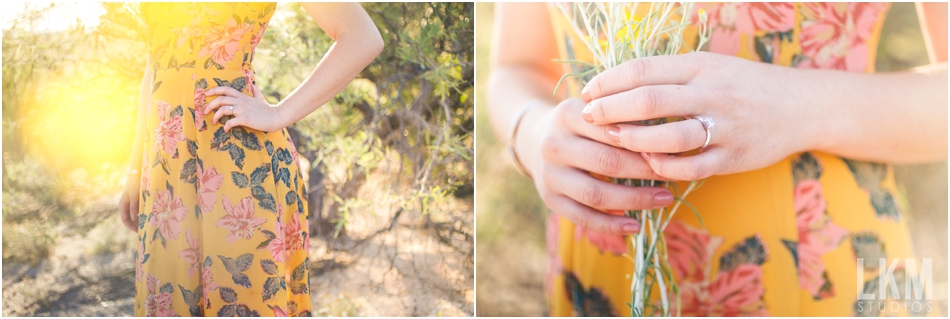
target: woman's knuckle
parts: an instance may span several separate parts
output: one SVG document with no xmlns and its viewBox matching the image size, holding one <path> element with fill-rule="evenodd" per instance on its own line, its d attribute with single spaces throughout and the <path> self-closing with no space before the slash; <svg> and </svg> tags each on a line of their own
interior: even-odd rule
<svg viewBox="0 0 950 319">
<path fill-rule="evenodd" d="M 600 80 L 595 78 L 588 83 L 588 87 L 590 88 L 590 93 L 592 98 L 595 97 L 602 97 L 604 96 L 606 91 L 606 87 L 604 87 L 603 81 Z"/>
<path fill-rule="evenodd" d="M 635 84 L 641 82 L 644 77 L 646 77 L 649 72 L 650 65 L 649 62 L 643 59 L 635 59 L 628 62 L 627 65 L 625 75 L 625 80 L 629 82 Z"/>
<path fill-rule="evenodd" d="M 629 205 L 629 209 L 633 209 L 633 210 L 646 208 L 646 206 L 644 206 L 645 201 L 643 197 L 645 195 L 641 194 L 636 194 L 633 196 L 626 196 L 627 200 L 628 200 L 627 204 Z"/>
<path fill-rule="evenodd" d="M 620 158 L 620 154 L 616 151 L 609 148 L 605 148 L 600 151 L 597 157 L 597 162 L 599 167 L 603 174 L 614 176 L 621 172 L 622 162 Z"/>
<path fill-rule="evenodd" d="M 594 183 L 591 183 L 583 188 L 581 195 L 585 203 L 592 207 L 598 208 L 602 208 L 602 207 L 606 200 L 605 198 L 606 196 L 604 188 Z"/>
<path fill-rule="evenodd" d="M 694 164 L 689 164 L 684 167 L 682 174 L 683 179 L 691 181 L 700 179 L 704 177 L 705 171 L 701 166 Z"/>
<path fill-rule="evenodd" d="M 542 164 L 538 169 L 541 180 L 544 185 L 552 185 L 555 181 L 555 172 L 551 169 L 550 165 L 546 165 Z"/>
<path fill-rule="evenodd" d="M 554 158 L 560 155 L 561 150 L 561 146 L 560 139 L 557 135 L 549 134 L 543 137 L 541 147 L 542 151 L 542 155 L 546 158 Z"/>
<path fill-rule="evenodd" d="M 679 152 L 688 150 L 689 146 L 690 134 L 689 130 L 676 128 L 674 129 L 668 130 L 667 137 L 667 142 L 674 151 L 675 152 Z"/>
<path fill-rule="evenodd" d="M 659 101 L 660 97 L 657 91 L 648 87 L 644 87 L 639 89 L 634 100 L 634 105 L 636 110 L 642 115 L 652 115 L 657 113 L 659 106 Z"/>
<path fill-rule="evenodd" d="M 575 225 L 580 227 L 584 229 L 590 229 L 593 225 L 591 218 L 585 214 L 579 214 L 574 218 L 575 220 L 574 221 Z"/>
</svg>

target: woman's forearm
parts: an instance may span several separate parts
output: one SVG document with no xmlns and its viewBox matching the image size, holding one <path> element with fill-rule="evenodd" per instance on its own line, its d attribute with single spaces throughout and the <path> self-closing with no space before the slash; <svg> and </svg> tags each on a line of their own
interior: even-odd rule
<svg viewBox="0 0 950 319">
<path fill-rule="evenodd" d="M 515 124 L 517 114 L 530 103 L 540 103 L 544 104 L 533 108 L 521 118 L 521 123 L 514 142 L 515 150 L 522 164 L 530 173 L 535 165 L 540 159 L 541 154 L 537 153 L 539 139 L 535 134 L 539 131 L 531 126 L 552 109 L 557 103 L 558 98 L 552 94 L 556 81 L 529 67 L 511 66 L 504 66 L 493 70 L 489 77 L 487 88 L 490 122 L 494 132 L 502 144 L 508 144 L 511 131 Z"/>
<path fill-rule="evenodd" d="M 316 4 L 310 3 L 303 6 L 335 41 L 335 42 L 308 77 L 278 105 L 281 127 L 286 127 L 301 119 L 329 101 L 340 92 L 366 67 L 382 52 L 384 43 L 375 25 L 358 4 Z"/>
<path fill-rule="evenodd" d="M 946 160 L 948 150 L 947 146 L 948 108 L 947 92 L 948 82 L 947 64 L 943 63 L 911 71 L 886 74 L 867 74 L 833 71 L 802 70 L 801 78 L 792 80 L 810 86 L 812 93 L 807 89 L 799 91 L 805 96 L 802 108 L 811 110 L 807 118 L 818 119 L 820 125 L 816 126 L 820 133 L 815 136 L 815 149 L 849 158 L 894 163 L 913 163 Z"/>
<path fill-rule="evenodd" d="M 329 101 L 349 84 L 382 50 L 382 44 L 370 41 L 355 36 L 348 38 L 342 38 L 337 41 L 302 84 L 277 105 L 282 110 L 281 123 L 283 127 L 288 126 L 301 119 Z"/>
</svg>

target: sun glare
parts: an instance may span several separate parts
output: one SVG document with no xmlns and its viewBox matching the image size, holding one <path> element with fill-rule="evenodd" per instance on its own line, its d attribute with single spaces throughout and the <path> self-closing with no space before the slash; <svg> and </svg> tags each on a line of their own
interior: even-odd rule
<svg viewBox="0 0 950 319">
<path fill-rule="evenodd" d="M 78 22 L 87 27 L 93 27 L 99 24 L 99 16 L 105 13 L 100 3 L 31 1 L 27 2 L 15 2 L 4 10 L 2 21 L 2 29 L 6 29 L 13 25 L 14 20 L 26 12 L 33 10 L 50 7 L 48 14 L 36 21 L 35 31 L 61 31 L 69 28 Z"/>
<path fill-rule="evenodd" d="M 129 157 L 134 136 L 136 105 L 140 87 L 134 81 L 106 71 L 92 64 L 53 76 L 36 87 L 35 99 L 24 105 L 24 143 L 31 152 L 51 164 L 59 170 L 83 169 L 92 173 L 104 170 L 114 170 L 125 165 Z"/>
</svg>

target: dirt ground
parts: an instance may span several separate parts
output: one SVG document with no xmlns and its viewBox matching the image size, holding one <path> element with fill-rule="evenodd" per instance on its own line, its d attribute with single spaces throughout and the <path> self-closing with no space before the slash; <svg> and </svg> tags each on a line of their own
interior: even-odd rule
<svg viewBox="0 0 950 319">
<path fill-rule="evenodd" d="M 474 312 L 474 262 L 471 257 L 472 243 L 463 241 L 446 244 L 424 228 L 414 226 L 414 221 L 407 218 L 391 231 L 372 238 L 356 248 L 350 248 L 352 241 L 342 240 L 331 247 L 325 239 L 311 238 L 311 287 L 315 316 L 472 316 Z M 106 220 L 96 228 L 118 230 L 112 240 L 115 252 L 98 252 L 90 247 L 101 246 L 101 239 L 91 239 L 104 231 L 95 229 L 85 236 L 64 237 L 58 241 L 51 256 L 32 263 L 4 262 L 2 266 L 3 316 L 133 316 L 134 301 L 133 235 L 123 229 L 117 221 Z M 366 230 L 357 225 L 349 231 L 355 236 Z"/>
</svg>

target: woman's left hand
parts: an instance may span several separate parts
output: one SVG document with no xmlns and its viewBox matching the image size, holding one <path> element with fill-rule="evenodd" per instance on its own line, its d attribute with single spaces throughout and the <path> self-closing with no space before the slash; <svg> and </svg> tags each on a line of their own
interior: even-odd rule
<svg viewBox="0 0 950 319">
<path fill-rule="evenodd" d="M 590 124 L 607 126 L 612 139 L 620 146 L 635 152 L 640 152 L 658 175 L 675 180 L 696 180 L 719 174 L 739 173 L 768 166 L 795 152 L 811 149 L 818 131 L 813 120 L 818 115 L 800 95 L 805 91 L 794 78 L 798 70 L 711 53 L 699 52 L 681 55 L 648 57 L 632 60 L 597 75 L 585 87 L 581 98 L 589 102 L 582 115 Z M 675 156 L 668 153 L 682 153 L 702 147 L 708 135 L 701 120 L 691 119 L 651 126 L 635 125 L 630 122 L 668 117 L 695 117 L 712 119 L 715 124 L 709 129 L 710 141 L 700 154 L 689 156 Z"/>
<path fill-rule="evenodd" d="M 213 124 L 218 124 L 222 116 L 233 116 L 225 122 L 224 130 L 228 131 L 235 126 L 242 126 L 266 132 L 278 131 L 287 125 L 282 124 L 280 110 L 277 105 L 271 105 L 265 101 L 262 94 L 257 86 L 250 83 L 253 94 L 253 98 L 228 86 L 221 86 L 209 89 L 205 92 L 206 96 L 219 96 L 206 105 L 205 112 L 214 112 Z"/>
</svg>

